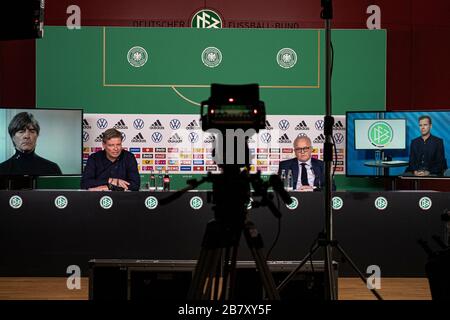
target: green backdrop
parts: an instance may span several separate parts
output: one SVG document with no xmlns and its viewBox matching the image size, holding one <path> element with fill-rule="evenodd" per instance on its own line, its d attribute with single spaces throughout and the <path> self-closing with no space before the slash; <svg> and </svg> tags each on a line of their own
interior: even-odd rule
<svg viewBox="0 0 450 320">
<path fill-rule="evenodd" d="M 83 27 L 79 30 L 69 30 L 64 27 L 46 27 L 44 39 L 37 40 L 36 53 L 36 99 L 38 107 L 61 108 L 83 108 L 85 113 L 121 113 L 152 114 L 171 113 L 194 114 L 200 112 L 197 103 L 209 98 L 209 83 L 257 83 L 261 86 L 260 97 L 265 102 L 268 114 L 320 115 L 325 113 L 324 60 L 324 31 L 314 29 L 223 29 L 153 28 Z M 385 109 L 386 57 L 386 30 L 333 30 L 334 65 L 332 83 L 333 114 L 343 114 L 347 111 Z M 381 182 L 337 176 L 338 189 L 358 189 L 379 187 Z M 39 180 L 39 188 L 54 187 L 78 188 L 79 178 L 54 178 Z M 217 47 L 222 55 L 222 63 L 213 69 L 204 65 L 200 56 L 206 47 Z M 283 48 L 292 48 L 297 54 L 297 62 L 294 67 L 285 69 L 279 66 L 276 59 L 278 51 Z M 127 53 L 134 46 L 144 47 L 149 57 L 146 64 L 138 68 L 132 66 L 127 59 Z M 182 186 L 187 176 L 177 175 L 173 177 L 175 187 Z"/>
</svg>

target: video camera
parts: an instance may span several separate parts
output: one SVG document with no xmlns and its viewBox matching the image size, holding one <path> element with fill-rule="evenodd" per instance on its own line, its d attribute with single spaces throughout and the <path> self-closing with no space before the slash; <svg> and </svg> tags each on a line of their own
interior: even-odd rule
<svg viewBox="0 0 450 320">
<path fill-rule="evenodd" d="M 231 85 L 211 84 L 211 96 L 208 100 L 201 102 L 201 110 L 202 130 L 216 129 L 222 131 L 226 129 L 253 129 L 257 132 L 261 129 L 265 129 L 265 123 L 266 115 L 264 102 L 259 100 L 259 84 Z"/>
</svg>

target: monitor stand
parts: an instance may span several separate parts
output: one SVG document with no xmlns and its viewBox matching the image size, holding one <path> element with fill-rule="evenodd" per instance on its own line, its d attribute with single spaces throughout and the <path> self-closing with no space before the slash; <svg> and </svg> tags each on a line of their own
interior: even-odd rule
<svg viewBox="0 0 450 320">
<path fill-rule="evenodd" d="M 3 190 L 32 190 L 36 189 L 37 183 L 37 177 L 35 176 L 2 176 L 4 177 L 0 177 L 0 189 Z"/>
</svg>

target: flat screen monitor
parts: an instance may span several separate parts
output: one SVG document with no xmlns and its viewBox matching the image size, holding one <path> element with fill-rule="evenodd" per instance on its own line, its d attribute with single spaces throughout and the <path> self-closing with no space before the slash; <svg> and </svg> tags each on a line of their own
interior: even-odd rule
<svg viewBox="0 0 450 320">
<path fill-rule="evenodd" d="M 392 177 L 400 176 L 421 178 L 413 175 L 414 169 L 436 171 L 424 178 L 450 178 L 449 162 L 450 154 L 450 132 L 449 128 L 450 118 L 450 110 L 438 110 L 420 111 L 392 111 L 346 112 L 346 119 L 347 136 L 346 143 L 346 175 L 353 177 L 387 176 Z M 430 132 L 432 139 L 422 139 L 422 134 L 419 119 L 427 115 L 431 120 Z M 428 123 L 428 119 L 421 122 Z"/>
<path fill-rule="evenodd" d="M 42 108 L 28 109 L 0 108 L 0 176 L 6 177 L 31 176 L 69 176 L 82 174 L 82 125 L 83 113 L 82 109 L 46 109 Z"/>
</svg>

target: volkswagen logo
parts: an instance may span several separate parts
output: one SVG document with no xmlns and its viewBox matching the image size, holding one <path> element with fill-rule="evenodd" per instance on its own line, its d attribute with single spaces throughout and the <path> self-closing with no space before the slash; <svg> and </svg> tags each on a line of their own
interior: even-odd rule
<svg viewBox="0 0 450 320">
<path fill-rule="evenodd" d="M 271 134 L 269 133 L 263 133 L 260 138 L 263 143 L 270 143 L 271 139 Z"/>
<path fill-rule="evenodd" d="M 188 136 L 189 141 L 192 143 L 196 143 L 198 141 L 199 137 L 197 133 L 193 132 L 191 132 Z"/>
<path fill-rule="evenodd" d="M 286 130 L 288 129 L 290 125 L 288 120 L 282 119 L 284 120 L 279 121 L 278 125 L 281 130 Z"/>
<path fill-rule="evenodd" d="M 133 125 L 135 129 L 139 130 L 143 129 L 144 125 L 144 121 L 141 119 L 136 119 L 133 121 Z"/>
<path fill-rule="evenodd" d="M 181 126 L 181 122 L 177 119 L 172 119 L 170 122 L 170 127 L 172 130 L 176 130 L 180 128 Z"/>
<path fill-rule="evenodd" d="M 337 144 L 341 144 L 344 140 L 344 135 L 340 133 L 336 133 L 335 135 L 334 133 L 334 139 Z"/>
<path fill-rule="evenodd" d="M 159 132 L 154 132 L 151 137 L 151 138 L 154 143 L 158 143 L 161 142 L 163 137 L 161 133 Z"/>
<path fill-rule="evenodd" d="M 83 142 L 87 142 L 89 139 L 89 134 L 85 131 L 83 131 Z"/>
<path fill-rule="evenodd" d="M 122 141 L 122 142 L 126 140 L 126 134 L 122 132 L 121 131 Z"/>
<path fill-rule="evenodd" d="M 107 120 L 103 118 L 99 118 L 101 119 L 98 119 L 96 123 L 98 128 L 100 129 L 104 129 L 107 128 L 108 124 Z"/>
<path fill-rule="evenodd" d="M 315 128 L 318 130 L 323 130 L 324 128 L 324 121 L 322 120 L 317 120 L 315 123 Z"/>
</svg>

